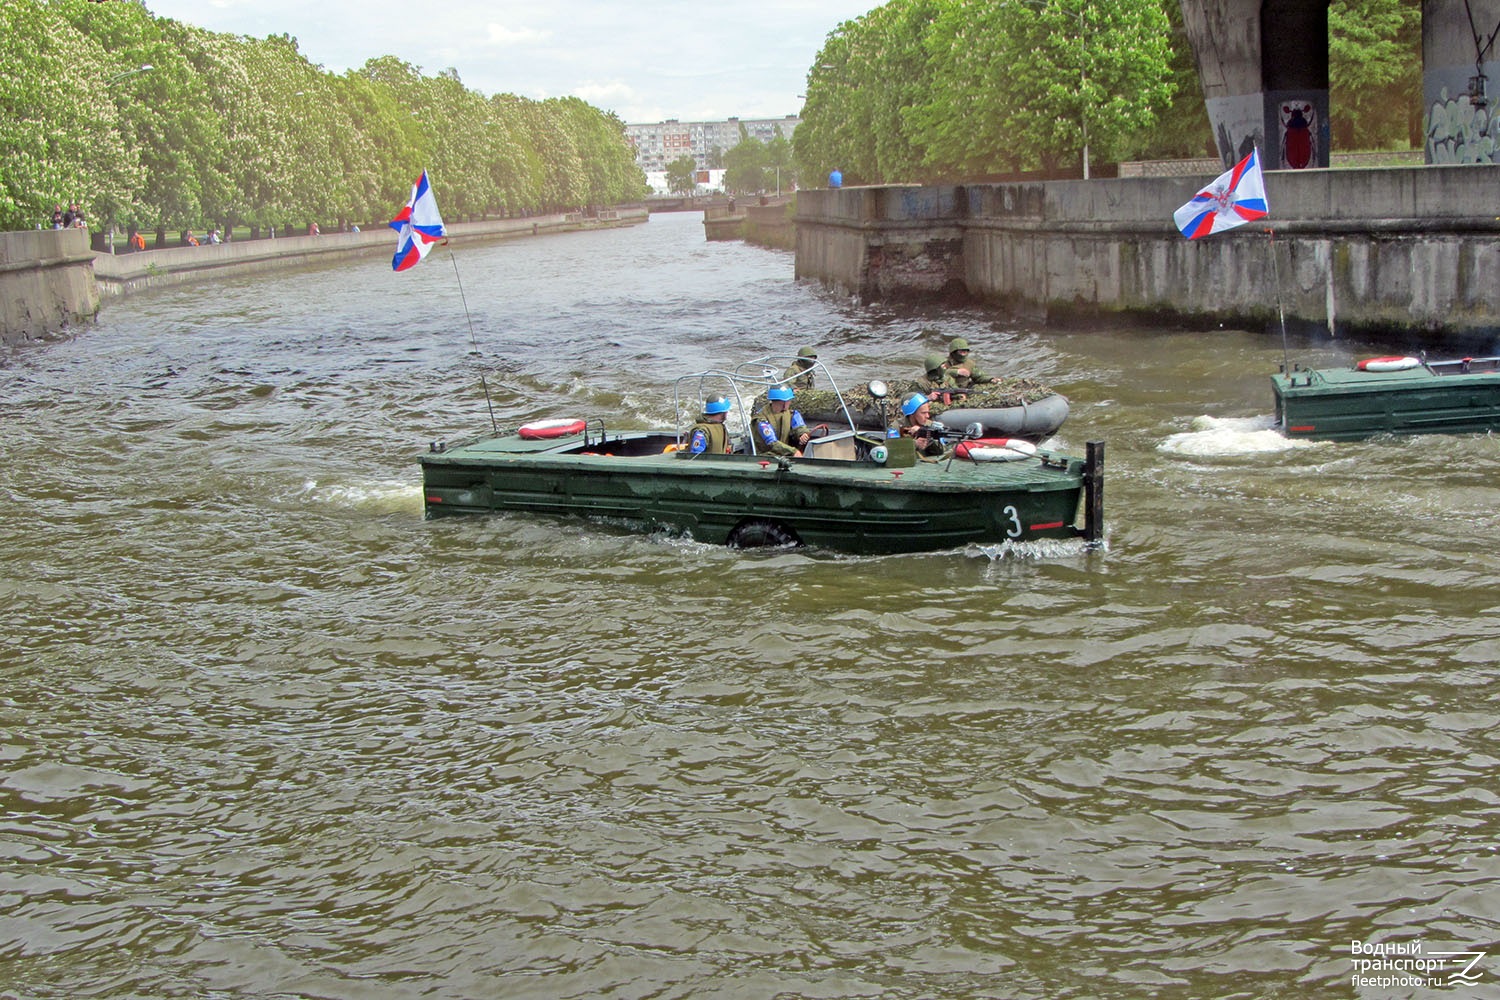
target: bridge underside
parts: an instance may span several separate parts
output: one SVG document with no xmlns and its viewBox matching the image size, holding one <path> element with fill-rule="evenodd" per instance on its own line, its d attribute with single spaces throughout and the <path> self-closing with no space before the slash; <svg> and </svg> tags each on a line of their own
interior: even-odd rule
<svg viewBox="0 0 1500 1000">
<path fill-rule="evenodd" d="M 1329 106 L 1328 0 L 1180 0 L 1187 35 L 1192 45 L 1219 154 L 1229 166 L 1255 146 L 1260 148 L 1266 169 L 1299 169 L 1329 166 L 1330 115 L 1339 111 Z M 1485 46 L 1500 26 L 1500 0 L 1422 0 L 1423 98 L 1428 163 L 1500 162 L 1487 93 L 1487 78 L 1500 72 L 1494 48 Z"/>
</svg>

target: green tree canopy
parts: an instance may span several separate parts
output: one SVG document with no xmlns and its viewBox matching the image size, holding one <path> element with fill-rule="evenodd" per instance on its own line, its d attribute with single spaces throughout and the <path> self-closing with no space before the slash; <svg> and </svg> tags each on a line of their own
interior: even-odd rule
<svg viewBox="0 0 1500 1000">
<path fill-rule="evenodd" d="M 30 227 L 50 219 L 52 204 L 78 201 L 99 222 L 160 230 L 222 225 L 280 226 L 378 219 L 395 210 L 421 167 L 429 167 L 449 218 L 618 204 L 642 199 L 648 190 L 618 118 L 572 97 L 539 102 L 510 95 L 487 97 L 465 87 L 453 69 L 431 76 L 394 56 L 373 57 L 361 69 L 337 76 L 309 63 L 287 34 L 258 39 L 206 31 L 152 15 L 139 0 L 3 0 L 0 11 L 0 228 Z"/>
<path fill-rule="evenodd" d="M 665 170 L 668 187 L 671 192 L 684 195 L 691 194 L 696 188 L 696 161 L 692 155 L 684 155 L 667 164 Z"/>
<path fill-rule="evenodd" d="M 1330 121 L 1334 143 L 1345 148 L 1381 148 L 1421 146 L 1421 116 L 1423 108 L 1421 33 L 1421 6 L 1401 0 L 1333 0 L 1329 8 Z"/>
<path fill-rule="evenodd" d="M 1006 171 L 1084 166 L 1085 155 L 1106 156 L 1152 125 L 1171 104 L 1175 89 L 1171 24 L 1163 0 L 893 0 L 832 32 L 810 72 L 802 122 L 792 140 L 802 173 L 820 176 L 837 166 L 849 182 L 926 181 L 978 176 Z"/>
<path fill-rule="evenodd" d="M 735 193 L 754 194 L 765 190 L 765 149 L 762 143 L 751 138 L 745 125 L 741 122 L 739 141 L 725 153 L 724 188 Z"/>
</svg>

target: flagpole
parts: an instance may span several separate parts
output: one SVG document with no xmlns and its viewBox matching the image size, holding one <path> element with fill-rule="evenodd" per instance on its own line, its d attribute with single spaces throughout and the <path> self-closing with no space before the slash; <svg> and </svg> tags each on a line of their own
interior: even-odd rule
<svg viewBox="0 0 1500 1000">
<path fill-rule="evenodd" d="M 471 355 L 480 356 L 472 316 L 468 308 L 456 259 L 451 249 L 451 245 L 434 196 L 427 172 L 424 168 L 413 185 L 410 198 L 389 225 L 398 232 L 398 247 L 392 262 L 393 270 L 402 271 L 414 266 L 424 258 L 438 241 L 449 248 L 462 305 L 467 319 L 473 347 Z M 494 431 L 498 435 L 498 427 L 486 379 L 481 370 L 480 379 Z"/>
<path fill-rule="evenodd" d="M 471 314 L 468 308 L 457 263 L 456 256 L 452 253 L 450 241 L 446 239 L 442 242 L 448 247 L 451 261 L 455 272 L 455 277 L 468 324 L 473 348 L 471 354 L 477 356 L 481 355 L 478 345 Z M 482 371 L 480 377 L 482 389 L 485 397 L 494 433 L 499 433 L 492 402 L 485 377 Z"/>
<path fill-rule="evenodd" d="M 1276 294 L 1281 333 L 1283 344 L 1283 362 L 1282 371 L 1290 377 L 1290 367 L 1288 342 L 1278 265 L 1273 227 L 1267 227 L 1265 231 L 1268 235 L 1270 254 L 1273 266 L 1273 278 L 1276 288 Z"/>
<path fill-rule="evenodd" d="M 456 258 L 451 249 L 450 241 L 445 239 L 442 244 L 448 247 L 462 303 L 466 316 L 473 346 L 472 354 L 477 355 L 481 354 L 478 347 L 471 315 L 468 309 Z"/>
</svg>

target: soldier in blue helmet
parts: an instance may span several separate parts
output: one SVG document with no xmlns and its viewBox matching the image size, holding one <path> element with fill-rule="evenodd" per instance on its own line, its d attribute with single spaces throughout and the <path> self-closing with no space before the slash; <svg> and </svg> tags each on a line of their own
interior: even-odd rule
<svg viewBox="0 0 1500 1000">
<path fill-rule="evenodd" d="M 757 415 L 754 424 L 757 448 L 762 452 L 786 456 L 800 456 L 810 437 L 801 413 L 790 406 L 795 392 L 787 384 L 770 387 L 767 393 L 767 403 Z"/>
<path fill-rule="evenodd" d="M 703 411 L 691 432 L 688 449 L 691 453 L 698 454 L 704 453 L 723 454 L 731 450 L 725 420 L 731 405 L 726 397 L 719 395 L 711 397 L 704 402 Z"/>
<path fill-rule="evenodd" d="M 913 392 L 902 401 L 901 408 L 904 418 L 899 431 L 904 436 L 914 438 L 919 454 L 932 456 L 941 455 L 945 449 L 939 434 L 941 427 L 934 422 L 931 416 L 930 402 L 923 392 Z"/>
</svg>

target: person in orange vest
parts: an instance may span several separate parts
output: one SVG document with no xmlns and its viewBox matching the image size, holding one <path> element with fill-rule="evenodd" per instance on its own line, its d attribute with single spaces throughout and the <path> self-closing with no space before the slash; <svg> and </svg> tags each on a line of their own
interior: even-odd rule
<svg viewBox="0 0 1500 1000">
<path fill-rule="evenodd" d="M 137 230 L 129 239 L 130 245 L 137 251 L 144 251 L 146 247 L 145 241 L 143 235 Z"/>
</svg>

